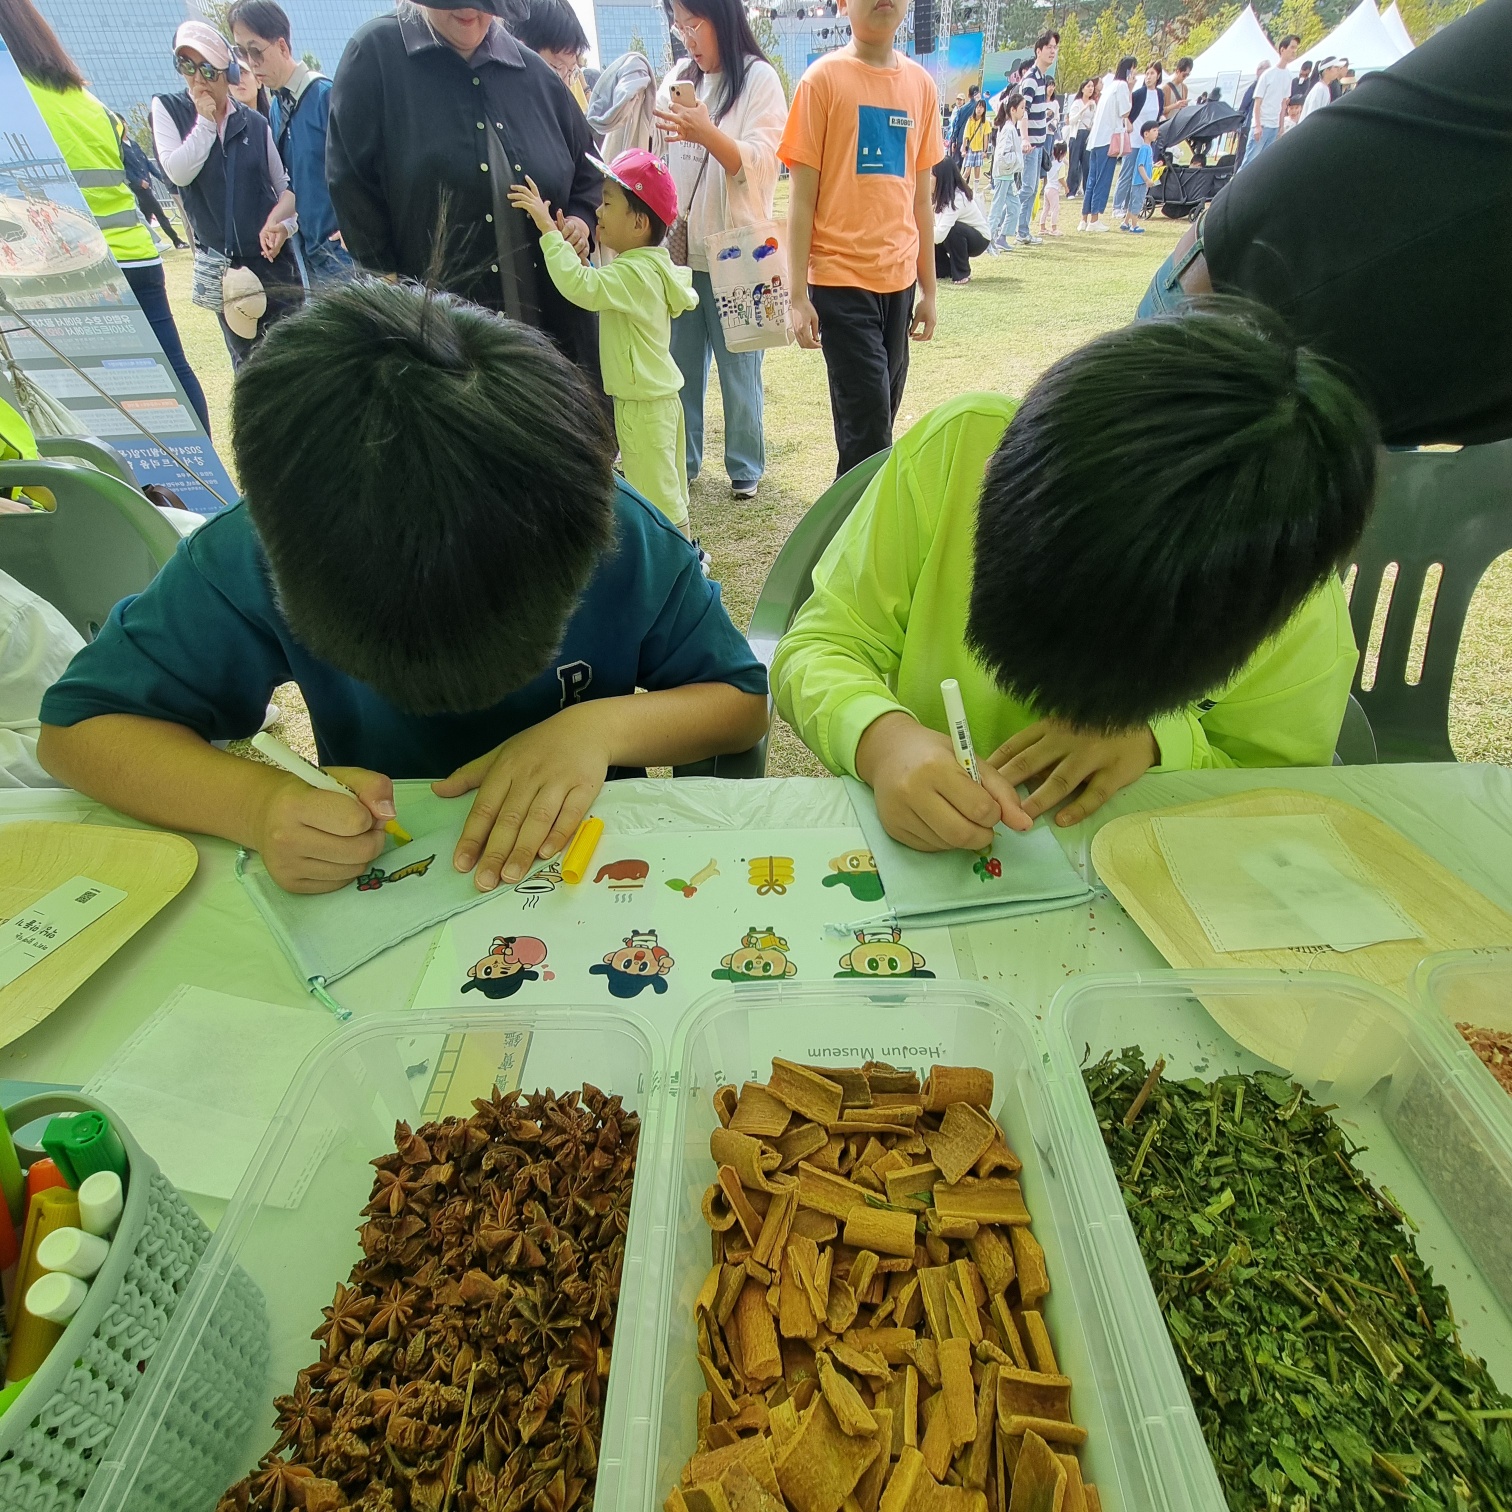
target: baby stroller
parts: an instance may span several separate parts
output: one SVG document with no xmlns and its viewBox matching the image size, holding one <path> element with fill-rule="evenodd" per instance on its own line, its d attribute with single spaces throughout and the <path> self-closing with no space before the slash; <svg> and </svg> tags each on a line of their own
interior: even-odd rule
<svg viewBox="0 0 1512 1512">
<path fill-rule="evenodd" d="M 1161 126 L 1155 142 L 1155 156 L 1166 164 L 1159 178 L 1151 186 L 1145 202 L 1144 215 L 1151 218 L 1158 208 L 1168 219 L 1195 218 L 1235 173 L 1234 154 L 1224 154 L 1213 165 L 1177 165 L 1171 156 L 1179 143 L 1215 144 L 1218 139 L 1244 128 L 1245 117 L 1222 100 L 1183 107 Z"/>
</svg>

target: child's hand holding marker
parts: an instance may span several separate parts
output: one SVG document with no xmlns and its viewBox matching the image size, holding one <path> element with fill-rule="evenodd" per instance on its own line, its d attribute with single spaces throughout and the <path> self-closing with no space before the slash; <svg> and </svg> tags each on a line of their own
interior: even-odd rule
<svg viewBox="0 0 1512 1512">
<path fill-rule="evenodd" d="M 1028 831 L 1033 821 L 1022 808 L 1013 786 L 993 767 L 976 763 L 976 776 L 968 768 L 954 739 L 924 726 L 903 710 L 881 716 L 864 732 L 856 752 L 857 775 L 873 789 L 880 817 L 889 835 L 914 849 L 932 852 L 955 849 L 981 852 L 992 844 L 994 827 L 999 821 L 1015 831 Z"/>
</svg>

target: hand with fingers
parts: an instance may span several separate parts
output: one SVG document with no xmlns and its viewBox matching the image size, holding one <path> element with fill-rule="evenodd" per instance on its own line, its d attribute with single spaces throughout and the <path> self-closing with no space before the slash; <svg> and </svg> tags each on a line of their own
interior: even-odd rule
<svg viewBox="0 0 1512 1512">
<path fill-rule="evenodd" d="M 520 881 L 535 861 L 555 855 L 568 843 L 600 791 L 610 764 L 609 753 L 595 734 L 596 721 L 589 705 L 576 705 L 516 735 L 432 786 L 438 796 L 455 797 L 474 790 L 477 795 L 454 853 L 453 864 L 458 871 L 476 870 L 476 886 L 484 892 Z"/>
<path fill-rule="evenodd" d="M 385 775 L 357 768 L 328 768 L 329 773 L 354 791 L 349 795 L 313 788 L 294 776 L 282 776 L 268 785 L 268 795 L 255 822 L 255 845 L 271 877 L 285 890 L 294 893 L 324 893 L 340 889 L 366 870 L 385 848 L 384 823 L 395 817 L 392 782 Z"/>
<path fill-rule="evenodd" d="M 1081 730 L 1055 719 L 1045 719 L 1027 727 L 993 753 L 988 762 L 1013 787 L 1043 778 L 1023 804 L 1023 811 L 1033 819 L 1064 803 L 1055 820 L 1063 828 L 1077 823 L 1101 807 L 1109 798 L 1160 762 L 1159 747 L 1149 726 L 1112 734 Z"/>
<path fill-rule="evenodd" d="M 525 213 L 543 235 L 555 228 L 551 215 L 550 205 L 541 195 L 535 181 L 527 175 L 524 184 L 512 184 L 508 191 L 509 202 L 515 208 Z"/>
<path fill-rule="evenodd" d="M 950 738 L 919 724 L 910 713 L 895 711 L 882 716 L 866 729 L 857 748 L 857 774 L 872 787 L 883 826 L 894 839 L 918 851 L 933 852 L 956 849 L 982 852 L 992 843 L 994 826 L 1000 822 L 1017 831 L 1027 831 L 1033 823 L 1021 807 L 1013 787 L 994 770 L 983 764 L 981 785 L 973 781 L 957 761 Z"/>
</svg>

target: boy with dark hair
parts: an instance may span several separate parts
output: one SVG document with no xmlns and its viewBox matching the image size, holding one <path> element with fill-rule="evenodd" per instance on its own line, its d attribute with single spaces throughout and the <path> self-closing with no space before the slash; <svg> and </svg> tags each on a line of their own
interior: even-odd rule
<svg viewBox="0 0 1512 1512">
<path fill-rule="evenodd" d="M 840 474 L 891 444 L 893 423 L 906 385 L 910 339 L 931 340 L 936 322 L 936 281 L 933 244 L 932 167 L 944 157 L 933 78 L 893 46 L 906 7 L 892 0 L 839 0 L 853 32 L 849 44 L 825 54 L 807 69 L 795 92 L 778 156 L 790 169 L 789 241 L 792 325 L 800 347 L 824 349 Z"/>
<path fill-rule="evenodd" d="M 814 593 L 779 646 L 771 670 L 779 709 L 830 770 L 869 782 L 888 833 L 919 850 L 986 847 L 996 822 L 1021 830 L 1059 804 L 1058 824 L 1075 824 L 1148 769 L 1323 764 L 1331 760 L 1357 658 L 1337 568 L 1368 519 L 1376 470 L 1376 427 L 1367 407 L 1332 369 L 1254 312 L 1211 309 L 1129 326 L 1105 335 L 1053 365 L 1019 404 L 993 394 L 966 395 L 920 420 L 899 443 L 814 570 Z M 957 678 L 978 748 L 990 752 L 979 787 L 957 764 L 946 729 L 940 681 Z M 1128 373 L 1150 374 L 1141 399 L 1183 413 L 1183 444 L 1174 459 L 1127 397 Z M 1022 803 L 1015 785 L 1040 779 Z"/>
<path fill-rule="evenodd" d="M 357 876 L 381 852 L 394 809 L 391 778 L 448 775 L 433 785 L 442 797 L 478 791 L 452 861 L 484 890 L 513 881 L 568 840 L 609 774 L 749 748 L 766 728 L 765 675 L 703 576 L 692 548 L 612 474 L 613 447 L 593 390 L 544 335 L 451 297 L 377 279 L 337 288 L 281 324 L 237 378 L 233 399 L 236 463 L 246 498 L 196 531 L 143 594 L 123 602 L 44 700 L 38 758 L 60 780 L 146 822 L 224 837 L 260 851 L 273 878 L 291 891 L 331 891 Z M 318 791 L 280 771 L 219 752 L 209 742 L 254 734 L 275 685 L 297 680 L 309 708 L 319 753 L 356 796 Z"/>
<path fill-rule="evenodd" d="M 684 410 L 679 397 L 683 379 L 670 351 L 672 318 L 698 306 L 690 269 L 674 265 L 662 241 L 678 210 L 675 186 L 666 163 L 643 149 L 630 149 L 600 168 L 608 179 L 597 215 L 599 244 L 616 255 L 603 268 L 584 264 L 559 232 L 533 180 L 510 187 L 510 203 L 530 216 L 539 231 L 547 271 L 558 290 L 570 303 L 599 314 L 600 361 L 605 391 L 612 397 L 622 471 L 627 481 L 665 514 L 685 536 L 690 534 Z"/>
<path fill-rule="evenodd" d="M 1135 153 L 1134 177 L 1120 229 L 1135 234 L 1144 234 L 1144 227 L 1139 224 L 1149 189 L 1154 179 L 1154 145 L 1161 123 L 1157 120 L 1147 120 L 1139 127 L 1139 144 Z"/>
<path fill-rule="evenodd" d="M 331 81 L 292 52 L 290 19 L 277 0 L 234 0 L 227 15 L 237 57 L 269 92 L 269 122 L 296 199 L 299 227 L 295 237 L 312 287 L 319 288 L 344 281 L 354 275 L 355 264 L 341 242 L 325 173 Z"/>
</svg>

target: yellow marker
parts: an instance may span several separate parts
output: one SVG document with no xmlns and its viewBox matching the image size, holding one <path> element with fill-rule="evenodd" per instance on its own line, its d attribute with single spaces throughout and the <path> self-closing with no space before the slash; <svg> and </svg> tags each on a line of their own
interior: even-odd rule
<svg viewBox="0 0 1512 1512">
<path fill-rule="evenodd" d="M 564 883 L 579 884 L 586 874 L 604 830 L 604 822 L 595 816 L 583 821 L 564 854 L 561 866 L 561 873 Z"/>
<path fill-rule="evenodd" d="M 356 796 L 351 789 L 321 769 L 310 764 L 276 738 L 265 731 L 251 737 L 250 745 L 274 764 L 317 789 Z M 382 826 L 400 847 L 411 843 L 413 837 L 394 819 L 390 819 Z"/>
<path fill-rule="evenodd" d="M 76 1193 L 69 1188 L 49 1188 L 37 1194 L 29 1205 L 24 1239 L 9 1314 L 11 1337 L 5 1380 L 14 1382 L 34 1373 L 63 1333 L 63 1327 L 36 1317 L 24 1309 L 23 1299 L 33 1283 L 44 1273 L 36 1258 L 36 1249 L 44 1237 L 60 1228 L 79 1226 L 79 1211 Z"/>
</svg>

